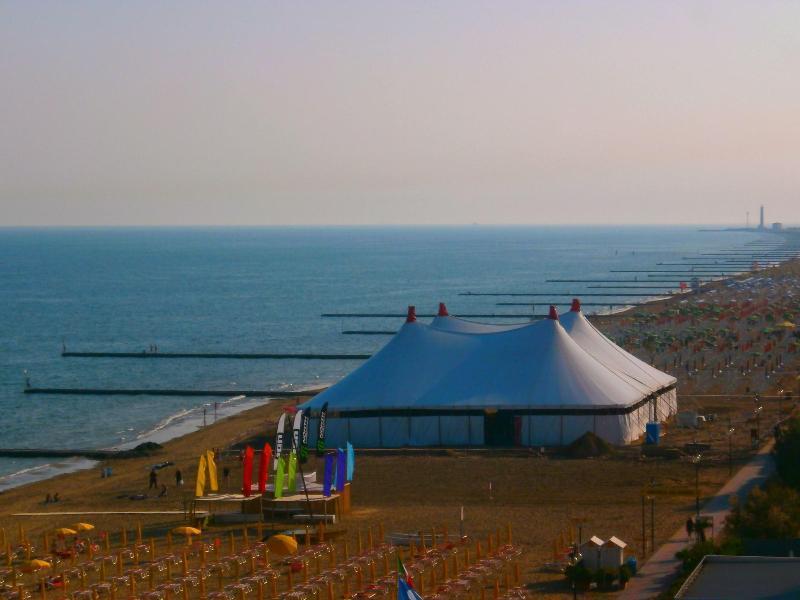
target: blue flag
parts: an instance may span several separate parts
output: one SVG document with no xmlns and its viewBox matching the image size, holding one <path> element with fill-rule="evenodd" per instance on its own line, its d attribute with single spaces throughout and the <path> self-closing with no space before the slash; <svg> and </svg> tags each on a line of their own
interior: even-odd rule
<svg viewBox="0 0 800 600">
<path fill-rule="evenodd" d="M 398 576 L 398 593 L 397 600 L 423 600 L 419 594 L 412 588 L 408 584 L 402 576 Z"/>
<path fill-rule="evenodd" d="M 337 491 L 341 493 L 344 489 L 346 478 L 346 473 L 347 459 L 345 450 L 341 449 L 338 449 L 337 454 L 337 483 L 336 487 Z"/>
<path fill-rule="evenodd" d="M 347 441 L 346 451 L 347 449 L 347 464 L 346 468 L 347 472 L 347 481 L 353 481 L 354 466 L 355 460 L 354 453 L 354 449 L 351 443 Z"/>
<path fill-rule="evenodd" d="M 331 497 L 331 489 L 333 477 L 334 465 L 334 454 L 326 454 L 325 456 L 323 486 L 323 497 Z"/>
</svg>

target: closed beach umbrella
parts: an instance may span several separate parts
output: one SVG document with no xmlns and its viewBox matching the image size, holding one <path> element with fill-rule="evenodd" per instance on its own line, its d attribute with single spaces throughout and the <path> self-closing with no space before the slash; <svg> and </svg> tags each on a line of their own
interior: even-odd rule
<svg viewBox="0 0 800 600">
<path fill-rule="evenodd" d="M 267 539 L 267 546 L 270 552 L 274 554 L 283 556 L 296 554 L 298 547 L 297 541 L 292 537 L 282 534 L 277 535 L 274 535 Z"/>
<path fill-rule="evenodd" d="M 194 535 L 199 535 L 203 532 L 201 530 L 193 527 L 187 526 L 181 526 L 173 529 L 172 532 L 178 534 L 189 536 Z"/>
<path fill-rule="evenodd" d="M 81 532 L 90 531 L 94 529 L 95 528 L 93 524 L 83 522 L 79 522 L 72 526 L 77 531 Z"/>
<path fill-rule="evenodd" d="M 63 527 L 61 528 L 57 528 L 55 531 L 56 534 L 60 536 L 66 536 L 77 535 L 77 531 L 73 529 Z"/>
</svg>

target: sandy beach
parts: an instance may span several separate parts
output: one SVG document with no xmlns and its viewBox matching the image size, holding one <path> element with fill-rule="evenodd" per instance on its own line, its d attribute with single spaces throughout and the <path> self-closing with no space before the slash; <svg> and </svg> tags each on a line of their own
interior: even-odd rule
<svg viewBox="0 0 800 600">
<path fill-rule="evenodd" d="M 777 326 L 800 315 L 800 260 L 767 270 L 704 286 L 699 293 L 676 296 L 619 314 L 593 318 L 598 327 L 629 350 L 679 378 L 679 410 L 694 410 L 710 419 L 701 429 L 680 429 L 672 422 L 666 426 L 659 453 L 650 457 L 638 443 L 619 449 L 612 455 L 586 459 L 569 458 L 554 450 L 438 450 L 358 451 L 352 492 L 353 510 L 337 527 L 354 543 L 358 534 L 381 524 L 386 532 L 410 532 L 437 527 L 458 533 L 460 509 L 464 506 L 464 533 L 479 540 L 511 523 L 515 539 L 524 549 L 522 577 L 539 597 L 562 597 L 567 591 L 561 575 L 548 572 L 544 566 L 571 537 L 580 522 L 583 537 L 615 535 L 628 543 L 627 553 L 643 559 L 654 550 L 650 539 L 642 546 L 642 493 L 655 497 L 653 505 L 647 504 L 646 537 L 650 537 L 650 510 L 655 513 L 655 546 L 675 531 L 695 509 L 695 467 L 688 459 L 687 443 L 706 444 L 699 478 L 701 496 L 708 496 L 723 485 L 729 474 L 731 458 L 734 469 L 752 455 L 751 430 L 757 426 L 763 442 L 774 423 L 794 406 L 798 396 L 796 338 L 788 327 Z M 207 448 L 235 449 L 245 441 L 270 439 L 283 406 L 303 400 L 273 401 L 166 442 L 158 456 L 114 461 L 5 491 L 0 496 L 0 524 L 13 540 L 20 522 L 34 543 L 48 530 L 74 522 L 77 518 L 58 516 L 13 517 L 20 512 L 143 511 L 182 511 L 192 499 L 198 455 Z M 130 529 L 141 523 L 147 535 L 158 535 L 183 521 L 181 514 L 131 516 L 92 516 L 85 519 L 115 535 L 124 523 Z M 167 486 L 166 497 L 130 500 L 138 494 L 147 494 L 149 466 L 164 461 L 175 463 L 159 471 L 159 483 Z M 233 449 L 221 463 L 232 470 L 228 490 L 235 491 L 242 476 Z M 760 393 L 762 410 L 755 418 L 753 394 Z M 46 495 L 59 492 L 59 504 L 43 504 Z M 182 470 L 185 486 L 176 487 L 175 468 Z M 727 431 L 735 426 L 730 457 Z M 99 477 L 104 466 L 114 470 L 110 478 Z M 795 393 L 792 400 L 783 399 L 788 391 Z M 207 536 L 221 531 L 210 527 Z M 310 469 L 319 467 L 312 458 Z"/>
</svg>

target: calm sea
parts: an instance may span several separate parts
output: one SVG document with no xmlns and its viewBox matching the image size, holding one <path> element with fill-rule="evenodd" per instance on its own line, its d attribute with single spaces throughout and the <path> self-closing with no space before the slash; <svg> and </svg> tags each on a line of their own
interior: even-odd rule
<svg viewBox="0 0 800 600">
<path fill-rule="evenodd" d="M 439 301 L 445 301 L 453 314 L 475 312 L 531 313 L 531 307 L 496 306 L 495 302 L 515 299 L 459 296 L 465 291 L 581 292 L 586 284 L 546 283 L 547 278 L 597 278 L 632 279 L 634 274 L 610 273 L 611 269 L 649 267 L 695 253 L 739 246 L 760 236 L 750 233 L 711 233 L 680 227 L 472 227 L 418 228 L 0 229 L 0 447 L 107 447 L 133 443 L 152 432 L 198 416 L 208 398 L 39 396 L 22 394 L 26 370 L 34 386 L 66 387 L 283 388 L 333 383 L 359 365 L 358 361 L 135 360 L 61 358 L 60 349 L 140 351 L 155 343 L 160 351 L 314 352 L 321 353 L 372 352 L 388 341 L 386 337 L 341 335 L 343 329 L 398 329 L 400 319 L 323 319 L 321 312 L 402 312 L 412 303 L 422 312 L 434 312 Z M 0 489 L 83 463 L 67 461 L 43 468 L 45 461 L 0 459 Z M 543 297 L 535 312 L 545 311 Z"/>
</svg>

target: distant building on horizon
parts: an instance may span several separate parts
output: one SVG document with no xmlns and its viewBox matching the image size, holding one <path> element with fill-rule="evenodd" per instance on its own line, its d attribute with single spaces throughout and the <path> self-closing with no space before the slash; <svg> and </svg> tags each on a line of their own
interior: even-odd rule
<svg viewBox="0 0 800 600">
<path fill-rule="evenodd" d="M 761 230 L 765 229 L 764 209 L 764 205 L 760 205 L 760 220 L 759 227 L 757 227 Z"/>
</svg>

